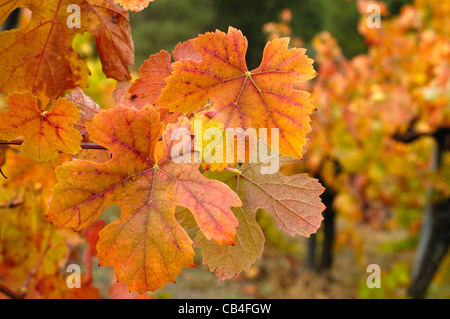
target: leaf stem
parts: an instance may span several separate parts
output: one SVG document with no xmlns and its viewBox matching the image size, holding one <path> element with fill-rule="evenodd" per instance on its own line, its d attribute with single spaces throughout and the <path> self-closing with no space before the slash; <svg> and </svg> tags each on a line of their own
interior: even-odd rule
<svg viewBox="0 0 450 319">
<path fill-rule="evenodd" d="M 240 171 L 240 170 L 229 167 L 225 167 L 225 170 L 236 174 L 239 175 L 243 174 L 242 173 L 242 171 Z"/>
<path fill-rule="evenodd" d="M 47 244 L 40 258 L 34 268 L 29 272 L 24 284 L 21 289 L 20 294 L 20 299 L 26 298 L 25 297 L 32 278 L 34 277 L 48 252 L 52 247 L 52 239 L 54 231 L 54 229 L 52 225 L 51 224 L 51 229 L 47 243 Z"/>
<path fill-rule="evenodd" d="M 80 145 L 82 149 L 89 149 L 106 150 L 106 148 L 98 144 L 94 143 L 81 143 L 81 145 Z M 15 139 L 17 140 L 8 141 L 0 140 L 0 145 L 22 145 L 22 144 L 24 141 L 20 139 Z"/>
</svg>

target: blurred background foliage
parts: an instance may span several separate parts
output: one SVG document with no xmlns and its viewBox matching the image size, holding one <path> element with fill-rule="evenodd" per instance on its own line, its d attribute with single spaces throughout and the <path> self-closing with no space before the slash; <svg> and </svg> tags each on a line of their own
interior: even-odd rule
<svg viewBox="0 0 450 319">
<path fill-rule="evenodd" d="M 159 0 L 154 2 L 145 10 L 139 13 L 130 13 L 132 31 L 136 52 L 135 65 L 139 67 L 148 56 L 163 49 L 171 52 L 177 43 L 195 37 L 199 34 L 217 29 L 226 32 L 229 26 L 233 26 L 241 30 L 249 42 L 249 48 L 247 56 L 247 62 L 250 69 L 257 67 L 261 59 L 261 53 L 268 38 L 262 31 L 264 25 L 272 21 L 278 21 L 284 8 L 290 8 L 293 14 L 291 25 L 293 35 L 302 39 L 310 55 L 315 56 L 310 42 L 316 34 L 327 29 L 341 46 L 345 56 L 349 58 L 367 51 L 363 37 L 358 33 L 357 27 L 360 16 L 354 0 L 249 0 L 245 1 L 237 0 L 185 0 L 181 1 L 165 0 Z M 393 15 L 397 14 L 402 6 L 412 2 L 412 0 L 387 0 L 388 10 Z"/>
</svg>

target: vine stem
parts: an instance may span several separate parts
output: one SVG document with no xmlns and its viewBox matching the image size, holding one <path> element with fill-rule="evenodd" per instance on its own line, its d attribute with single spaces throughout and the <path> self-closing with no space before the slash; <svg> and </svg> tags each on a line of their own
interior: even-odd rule
<svg viewBox="0 0 450 319">
<path fill-rule="evenodd" d="M 80 145 L 82 149 L 91 149 L 102 150 L 106 150 L 106 148 L 98 144 L 94 143 L 81 143 L 81 145 Z M 22 145 L 22 144 L 24 141 L 20 139 L 15 139 L 17 140 L 8 141 L 0 140 L 0 145 Z"/>
<path fill-rule="evenodd" d="M 9 297 L 13 299 L 21 299 L 21 295 L 18 294 L 7 287 L 3 285 L 0 282 L 0 292 Z"/>
<path fill-rule="evenodd" d="M 33 277 L 34 277 L 43 261 L 48 252 L 52 247 L 52 239 L 54 231 L 54 228 L 52 224 L 47 244 L 43 252 L 34 268 L 29 272 L 24 284 L 20 290 L 20 299 L 21 299 L 25 298 L 28 288 Z"/>
</svg>

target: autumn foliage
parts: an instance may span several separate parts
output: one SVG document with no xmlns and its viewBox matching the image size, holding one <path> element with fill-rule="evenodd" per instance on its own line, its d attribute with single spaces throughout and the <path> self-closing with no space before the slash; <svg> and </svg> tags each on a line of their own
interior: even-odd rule
<svg viewBox="0 0 450 319">
<path fill-rule="evenodd" d="M 193 267 L 194 247 L 201 248 L 204 262 L 222 279 L 231 278 L 248 269 L 263 253 L 264 237 L 255 217 L 259 208 L 272 214 L 279 227 L 293 236 L 299 234 L 308 237 L 320 227 L 324 208 L 320 196 L 324 189 L 317 181 L 304 174 L 285 176 L 279 172 L 273 175 L 262 175 L 258 167 L 264 163 L 228 163 L 217 165 L 195 161 L 195 149 L 188 147 L 179 155 L 187 160 L 179 164 L 170 152 L 175 143 L 189 143 L 196 138 L 192 128 L 192 120 L 200 120 L 207 128 L 213 126 L 225 132 L 227 128 L 279 129 L 281 164 L 301 159 L 307 143 L 306 134 L 311 130 L 309 115 L 316 110 L 308 92 L 291 88 L 295 82 L 311 80 L 316 74 L 304 49 L 288 48 L 289 38 L 275 39 L 266 45 L 260 67 L 251 71 L 247 69 L 245 59 L 247 40 L 239 30 L 230 27 L 227 33 L 220 31 L 205 34 L 175 46 L 172 57 L 166 50 L 152 55 L 139 69 L 140 77 L 132 82 L 128 66 L 133 63 L 133 47 L 127 10 L 141 11 L 150 1 L 117 1 L 123 8 L 111 1 L 77 1 L 56 0 L 47 2 L 25 1 L 0 1 L 1 24 L 15 8 L 26 7 L 33 12 L 29 24 L 16 30 L 5 31 L 0 34 L 0 91 L 5 94 L 6 107 L 0 111 L 1 169 L 7 178 L 0 181 L 0 206 L 4 212 L 0 217 L 0 281 L 3 293 L 11 297 L 44 298 L 99 298 L 99 292 L 92 284 L 92 259 L 98 256 L 99 266 L 112 266 L 119 282 L 125 283 L 130 291 L 142 293 L 163 288 L 167 282 L 174 282 L 184 267 Z M 103 110 L 83 91 L 88 85 L 89 68 L 72 46 L 75 35 L 92 33 L 105 76 L 118 81 L 114 96 L 115 105 L 105 105 Z M 82 290 L 72 290 L 66 287 L 64 272 L 75 251 L 83 242 L 89 243 L 83 258 L 87 270 L 82 276 Z M 80 7 L 81 23 L 79 29 L 66 26 L 69 4 Z M 111 205 L 120 206 L 120 218 L 107 225 L 98 217 Z M 178 128 L 190 132 L 187 141 L 173 140 L 172 135 Z M 195 239 L 189 236 L 187 230 L 194 227 L 198 230 Z M 272 146 L 270 136 L 265 142 Z"/>
<path fill-rule="evenodd" d="M 390 229 L 401 226 L 411 234 L 418 235 L 423 211 L 436 203 L 448 203 L 449 196 L 450 58 L 449 6 L 436 0 L 417 0 L 402 8 L 398 16 L 391 16 L 383 2 L 359 0 L 355 4 L 362 15 L 358 28 L 369 50 L 352 58 L 345 57 L 336 39 L 327 31 L 317 34 L 311 42 L 315 61 L 307 55 L 300 38 L 290 39 L 292 12 L 283 10 L 281 23 L 269 22 L 262 30 L 269 34 L 259 67 L 248 69 L 246 59 L 248 43 L 243 33 L 234 27 L 201 34 L 176 45 L 172 51 L 149 52 L 149 58 L 133 72 L 134 48 L 128 11 L 143 11 L 153 0 L 88 0 L 14 1 L 0 0 L 0 25 L 19 7 L 23 18 L 18 28 L 0 32 L 0 297 L 19 298 L 105 298 L 94 284 L 96 267 L 112 267 L 115 275 L 107 293 L 110 298 L 152 298 L 151 293 L 175 281 L 184 268 L 196 267 L 195 256 L 223 281 L 248 271 L 262 257 L 268 235 L 257 216 L 262 210 L 278 229 L 291 236 L 313 237 L 336 213 L 351 222 L 334 239 L 339 246 L 351 241 L 355 252 L 366 234 L 357 226 L 364 223 L 376 228 Z M 203 137 L 212 128 L 222 136 L 239 127 L 244 133 L 233 138 L 233 147 L 244 140 L 244 157 L 232 156 L 228 162 L 226 139 Z M 256 132 L 257 145 L 269 146 L 269 156 L 278 158 L 274 174 L 263 174 L 268 158 L 251 159 L 250 133 Z M 67 281 L 67 266 L 82 263 L 81 288 L 71 289 Z M 382 28 L 368 27 L 368 7 L 373 4 L 380 6 Z M 76 47 L 79 40 L 94 44 L 90 60 Z M 211 150 L 213 144 L 217 163 L 198 156 Z M 71 12 L 79 13 L 79 27 L 70 27 Z M 278 139 L 269 133 L 276 130 Z"/>
</svg>

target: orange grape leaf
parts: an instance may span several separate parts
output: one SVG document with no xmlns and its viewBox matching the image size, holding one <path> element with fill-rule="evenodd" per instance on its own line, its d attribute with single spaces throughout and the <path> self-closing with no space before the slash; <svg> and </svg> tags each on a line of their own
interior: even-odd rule
<svg viewBox="0 0 450 319">
<path fill-rule="evenodd" d="M 215 178 L 226 182 L 240 197 L 243 203 L 242 207 L 232 209 L 239 222 L 234 246 L 220 246 L 213 242 L 208 240 L 199 232 L 194 240 L 194 246 L 202 248 L 203 262 L 209 265 L 211 271 L 215 271 L 216 275 L 221 279 L 229 279 L 237 275 L 243 270 L 248 271 L 251 265 L 261 256 L 264 245 L 264 236 L 256 220 L 255 216 L 258 209 L 263 209 L 272 214 L 278 226 L 292 236 L 299 234 L 308 237 L 312 234 L 317 232 L 323 218 L 321 213 L 325 208 L 321 201 L 320 196 L 324 190 L 317 180 L 310 178 L 305 174 L 286 176 L 278 172 L 274 174 L 261 174 L 260 170 L 263 163 L 249 164 L 220 173 L 216 171 L 207 171 L 204 175 L 209 178 Z M 288 158 L 281 158 L 282 164 L 287 162 Z"/>
<path fill-rule="evenodd" d="M 160 95 L 162 89 L 166 84 L 164 79 L 172 73 L 171 56 L 167 51 L 161 50 L 159 53 L 151 55 L 142 65 L 139 69 L 139 71 L 141 78 L 137 79 L 131 86 L 128 91 L 131 95 L 133 101 L 137 108 L 141 108 L 148 104 L 154 104 Z"/>
<path fill-rule="evenodd" d="M 241 205 L 239 198 L 229 187 L 219 181 L 206 179 L 199 171 L 199 164 L 189 163 L 176 164 L 171 159 L 170 154 L 171 146 L 177 142 L 171 140 L 172 132 L 178 128 L 183 128 L 189 132 L 190 124 L 186 118 L 175 124 L 169 124 L 163 136 L 162 133 L 163 125 L 158 114 L 152 107 L 139 110 L 134 108 L 120 107 L 112 110 L 102 111 L 87 123 L 87 129 L 93 141 L 109 149 L 113 158 L 104 164 L 78 160 L 63 164 L 55 169 L 59 181 L 53 189 L 47 217 L 55 224 L 61 227 L 79 230 L 93 223 L 106 207 L 114 203 L 121 207 L 121 218 L 101 230 L 97 250 L 100 264 L 104 266 L 113 266 L 118 279 L 126 283 L 130 290 L 135 290 L 140 293 L 161 288 L 169 281 L 174 282 L 176 277 L 184 267 L 193 267 L 193 253 L 191 240 L 176 220 L 174 214 L 178 206 L 185 207 L 191 211 L 200 229 L 208 239 L 212 239 L 220 243 L 233 244 L 237 222 L 229 206 L 237 207 Z"/>
<path fill-rule="evenodd" d="M 149 3 L 155 1 L 153 0 L 113 0 L 116 1 L 114 2 L 119 4 L 127 10 L 139 12 L 146 8 L 149 4 Z"/>
<path fill-rule="evenodd" d="M 32 92 L 40 102 L 39 109 L 44 110 L 49 101 L 64 94 L 64 91 L 88 85 L 87 78 L 89 70 L 85 62 L 72 48 L 72 41 L 77 33 L 91 32 L 95 37 L 97 48 L 106 76 L 119 80 L 130 79 L 128 65 L 134 64 L 134 51 L 127 12 L 109 0 L 59 0 L 41 1 L 19 0 L 14 1 L 0 0 L 0 25 L 12 11 L 19 7 L 26 7 L 32 11 L 32 16 L 29 24 L 26 28 L 0 32 L 0 72 L 2 76 L 0 80 L 0 92 L 12 92 L 16 90 L 26 90 Z M 80 28 L 70 28 L 67 21 L 71 19 L 67 11 L 70 5 L 78 5 L 80 9 Z"/>
<path fill-rule="evenodd" d="M 311 79 L 316 75 L 312 60 L 305 55 L 305 49 L 288 49 L 289 38 L 276 39 L 266 44 L 261 65 L 253 71 L 248 71 L 245 60 L 247 41 L 240 31 L 230 27 L 228 34 L 218 31 L 202 35 L 191 41 L 201 57 L 201 62 L 190 59 L 172 63 L 174 70 L 170 77 L 166 79 L 167 84 L 157 102 L 157 106 L 178 112 L 189 113 L 201 109 L 208 98 L 214 100 L 215 119 L 223 123 L 224 129 L 229 128 L 279 128 L 281 154 L 302 158 L 302 146 L 306 143 L 305 134 L 311 130 L 309 114 L 316 110 L 311 102 L 309 93 L 292 89 L 294 83 Z"/>
<path fill-rule="evenodd" d="M 80 118 L 80 113 L 74 104 L 65 98 L 61 98 L 55 101 L 49 110 L 43 112 L 38 109 L 38 101 L 30 92 L 16 92 L 6 97 L 6 102 L 9 110 L 0 110 L 0 138 L 9 141 L 20 136 L 24 136 L 24 141 L 20 149 L 23 154 L 34 160 L 41 161 L 47 161 L 58 157 L 59 152 L 71 154 L 76 154 L 81 150 L 80 145 L 82 138 L 78 131 L 73 128 L 73 124 Z"/>
<path fill-rule="evenodd" d="M 154 105 L 160 95 L 162 90 L 166 84 L 165 79 L 170 75 L 173 70 L 171 64 L 171 55 L 166 51 L 162 49 L 159 53 L 151 55 L 142 65 L 139 70 L 141 77 L 132 83 L 128 90 L 128 94 L 124 94 L 125 84 L 119 84 L 115 93 L 116 99 L 120 104 L 128 106 L 133 106 L 139 109 L 148 104 Z M 173 52 L 175 60 L 180 59 L 198 59 L 199 56 L 192 44 L 190 40 L 183 43 L 179 43 L 175 48 Z M 157 109 L 164 123 L 175 123 L 182 114 L 178 112 L 170 112 L 166 109 Z"/>
<path fill-rule="evenodd" d="M 102 70 L 108 78 L 112 78 L 118 81 L 131 80 L 130 72 L 128 68 L 129 65 L 134 65 L 134 45 L 132 40 L 130 23 L 128 13 L 118 6 L 111 0 L 80 0 L 83 12 L 87 13 L 87 17 L 85 25 L 85 30 L 94 35 L 95 39 L 96 48 L 102 63 Z M 72 0 L 68 0 L 72 3 L 77 3 Z"/>
<path fill-rule="evenodd" d="M 141 108 L 147 104 L 155 104 L 161 94 L 162 89 L 164 88 L 166 84 L 165 79 L 170 76 L 173 70 L 171 63 L 171 55 L 166 51 L 162 49 L 159 53 L 151 55 L 142 65 L 139 70 L 141 77 L 132 84 L 128 91 L 136 108 Z M 192 43 L 192 39 L 183 43 L 179 42 L 174 49 L 173 54 L 175 61 L 191 59 L 196 61 L 200 61 L 201 57 L 196 50 Z"/>
<path fill-rule="evenodd" d="M 131 84 L 125 81 L 118 83 L 116 89 L 113 93 L 113 96 L 116 106 L 134 107 L 135 108 L 140 109 L 149 103 L 152 104 L 152 98 L 149 100 L 147 100 L 148 96 L 146 97 L 147 92 L 142 90 L 142 96 L 134 94 L 130 94 L 129 91 Z M 161 120 L 166 124 L 173 123 L 177 122 L 178 118 L 183 114 L 179 113 L 172 113 L 165 109 L 158 109 L 159 114 L 160 112 Z M 142 89 L 135 86 L 133 90 L 139 91 Z M 144 86 L 146 86 L 145 82 L 142 82 Z M 136 81 L 142 81 L 142 78 Z M 164 79 L 160 79 L 161 81 Z"/>
<path fill-rule="evenodd" d="M 15 148 L 10 148 L 5 155 L 5 160 L 4 171 L 8 179 L 6 186 L 11 189 L 19 189 L 24 186 L 28 187 L 31 185 L 36 185 L 36 187 L 44 189 L 45 198 L 49 197 L 51 188 L 56 184 L 57 180 L 54 171 L 54 167 L 65 161 L 67 154 L 61 154 L 56 158 L 50 161 L 44 163 L 35 161 L 22 154 Z M 37 185 L 35 181 L 39 181 Z"/>
</svg>

